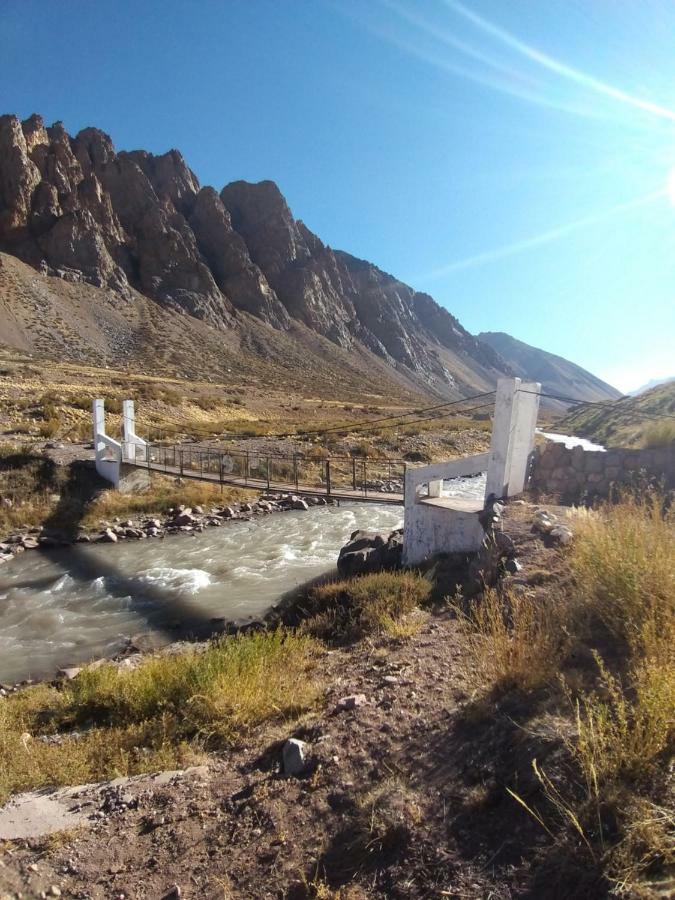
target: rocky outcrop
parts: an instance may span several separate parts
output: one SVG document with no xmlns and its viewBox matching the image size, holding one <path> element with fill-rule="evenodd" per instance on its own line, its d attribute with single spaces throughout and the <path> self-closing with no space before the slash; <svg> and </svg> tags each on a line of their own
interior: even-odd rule
<svg viewBox="0 0 675 900">
<path fill-rule="evenodd" d="M 343 577 L 351 577 L 363 574 L 376 572 L 386 569 L 395 569 L 401 567 L 403 543 L 403 529 L 398 529 L 387 536 L 360 530 L 353 532 L 348 542 L 340 550 L 337 565 L 338 572 Z"/>
<path fill-rule="evenodd" d="M 131 287 L 159 303 L 220 328 L 236 328 L 239 313 L 251 314 L 276 330 L 291 330 L 296 322 L 349 351 L 376 354 L 390 366 L 444 391 L 462 395 L 466 386 L 490 386 L 508 369 L 496 354 L 470 336 L 455 319 L 427 295 L 421 294 L 370 264 L 330 248 L 294 217 L 276 183 L 234 181 L 220 191 L 201 186 L 177 149 L 157 156 L 145 151 L 116 152 L 109 135 L 89 127 L 70 137 L 60 121 L 47 128 L 36 114 L 22 123 L 14 116 L 0 116 L 0 249 L 12 253 L 44 273 L 82 281 L 125 294 Z M 453 359 L 459 359 L 460 379 L 453 370 Z"/>
</svg>

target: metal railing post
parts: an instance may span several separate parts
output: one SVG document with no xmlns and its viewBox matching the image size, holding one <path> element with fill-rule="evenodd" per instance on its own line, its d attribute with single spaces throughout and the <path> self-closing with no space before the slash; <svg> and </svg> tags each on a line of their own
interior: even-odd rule
<svg viewBox="0 0 675 900">
<path fill-rule="evenodd" d="M 365 496 L 367 497 L 367 460 L 364 456 L 363 463 L 363 479 L 362 488 Z"/>
<path fill-rule="evenodd" d="M 250 470 L 250 464 L 249 451 L 247 450 L 245 454 L 245 483 L 248 483 L 249 476 Z"/>
<path fill-rule="evenodd" d="M 179 449 L 179 463 L 180 475 L 182 476 L 184 473 L 184 453 L 183 449 Z"/>
<path fill-rule="evenodd" d="M 270 459 L 269 455 L 266 459 L 266 463 L 267 485 L 267 489 L 269 492 L 270 488 Z"/>
<path fill-rule="evenodd" d="M 326 461 L 326 481 L 327 495 L 330 496 L 331 492 L 331 480 L 330 461 L 328 458 Z"/>
<path fill-rule="evenodd" d="M 297 457 L 298 456 L 294 455 L 293 460 L 294 480 L 296 491 L 298 490 L 298 462 Z"/>
<path fill-rule="evenodd" d="M 352 459 L 352 476 L 353 490 L 356 491 L 357 487 L 356 463 L 356 459 L 354 456 Z"/>
</svg>

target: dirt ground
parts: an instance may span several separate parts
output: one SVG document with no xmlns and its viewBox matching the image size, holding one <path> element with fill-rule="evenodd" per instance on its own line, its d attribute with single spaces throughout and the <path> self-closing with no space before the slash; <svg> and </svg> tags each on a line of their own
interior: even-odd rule
<svg viewBox="0 0 675 900">
<path fill-rule="evenodd" d="M 350 898 L 550 898 L 604 896 L 603 888 L 581 873 L 579 883 L 556 874 L 550 837 L 505 791 L 510 785 L 526 798 L 535 790 L 530 759 L 553 764 L 560 747 L 552 711 L 513 698 L 501 701 L 486 696 L 464 655 L 462 632 L 451 608 L 440 603 L 433 611 L 419 612 L 419 632 L 404 640 L 369 641 L 326 653 L 320 674 L 327 688 L 322 706 L 296 724 L 261 729 L 242 746 L 206 758 L 203 766 L 158 785 L 149 779 L 83 794 L 79 805 L 87 811 L 87 826 L 48 837 L 0 844 L 0 898 L 59 896 L 78 898 Z M 529 529 L 534 506 L 507 508 L 506 529 L 516 542 L 523 570 L 511 579 L 516 590 L 546 593 L 548 580 L 566 578 L 565 553 L 545 547 Z M 281 775 L 281 748 L 289 736 L 307 742 L 308 767 L 299 778 Z"/>
</svg>

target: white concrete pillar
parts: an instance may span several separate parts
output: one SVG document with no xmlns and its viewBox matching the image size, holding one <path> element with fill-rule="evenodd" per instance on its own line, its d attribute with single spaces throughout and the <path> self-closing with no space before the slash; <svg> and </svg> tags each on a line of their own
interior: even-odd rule
<svg viewBox="0 0 675 900">
<path fill-rule="evenodd" d="M 515 428 L 513 434 L 509 468 L 507 474 L 507 496 L 512 496 L 523 492 L 526 482 L 528 473 L 530 456 L 534 447 L 535 429 L 539 410 L 541 383 L 522 382 L 516 397 L 515 412 Z"/>
<path fill-rule="evenodd" d="M 442 495 L 443 480 L 430 480 L 428 483 L 428 498 L 440 498 Z"/>
<path fill-rule="evenodd" d="M 98 455 L 98 437 L 105 434 L 105 418 L 104 399 L 95 399 L 92 404 L 93 426 L 93 435 L 94 447 Z"/>
<path fill-rule="evenodd" d="M 122 437 L 122 443 L 124 459 L 130 462 L 143 461 L 147 461 L 147 445 L 145 441 L 136 434 L 135 425 L 135 409 L 134 400 L 123 400 Z"/>
<path fill-rule="evenodd" d="M 495 409 L 489 461 L 487 472 L 486 499 L 492 495 L 498 498 L 505 496 L 508 491 L 508 474 L 510 466 L 512 439 L 515 427 L 515 409 L 518 397 L 517 391 L 521 383 L 521 378 L 505 378 L 498 380 L 495 402 Z"/>
<path fill-rule="evenodd" d="M 106 434 L 105 427 L 105 411 L 103 399 L 95 399 L 92 403 L 93 436 L 96 472 L 116 487 L 119 485 L 122 450 L 121 445 Z"/>
</svg>

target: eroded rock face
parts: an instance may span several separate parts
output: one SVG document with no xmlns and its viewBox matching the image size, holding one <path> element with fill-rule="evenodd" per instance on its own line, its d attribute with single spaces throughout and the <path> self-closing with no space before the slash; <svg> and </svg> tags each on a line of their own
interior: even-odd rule
<svg viewBox="0 0 675 900">
<path fill-rule="evenodd" d="M 475 368 L 483 382 L 493 383 L 507 369 L 497 354 L 471 337 L 452 316 L 427 295 L 420 294 L 371 264 L 327 247 L 303 223 L 295 219 L 278 187 L 271 180 L 253 184 L 238 180 L 218 192 L 200 184 L 177 149 L 158 156 L 142 151 L 116 152 L 109 136 L 95 128 L 85 128 L 72 139 L 59 121 L 48 129 L 36 114 L 22 123 L 14 116 L 0 116 L 0 247 L 48 274 L 59 274 L 124 293 L 131 286 L 158 302 L 222 328 L 236 327 L 237 313 L 249 313 L 276 329 L 290 329 L 296 321 L 344 348 L 373 352 L 388 364 L 449 388 L 456 387 L 446 351 L 462 358 L 462 367 Z"/>
</svg>

